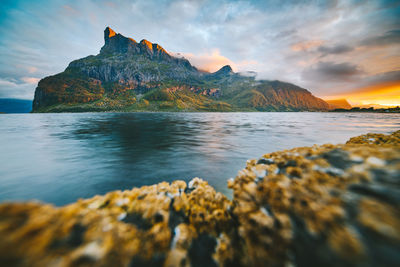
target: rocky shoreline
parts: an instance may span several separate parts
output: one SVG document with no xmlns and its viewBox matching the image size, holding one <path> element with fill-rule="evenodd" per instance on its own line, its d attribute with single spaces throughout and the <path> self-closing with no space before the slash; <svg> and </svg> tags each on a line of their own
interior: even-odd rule
<svg viewBox="0 0 400 267">
<path fill-rule="evenodd" d="M 183 181 L 166 182 L 125 191 L 115 191 L 102 196 L 79 200 L 75 203 L 60 208 L 47 204 L 34 202 L 20 203 L 5 203 L 0 205 L 0 266 L 7 266 L 400 266 L 400 130 L 390 135 L 370 134 L 352 138 L 345 144 L 303 147 L 267 154 L 257 160 L 249 160 L 245 169 L 239 172 L 236 178 L 228 181 L 228 187 L 233 190 L 233 201 L 216 191 L 204 180 L 195 178 L 187 184 Z"/>
</svg>

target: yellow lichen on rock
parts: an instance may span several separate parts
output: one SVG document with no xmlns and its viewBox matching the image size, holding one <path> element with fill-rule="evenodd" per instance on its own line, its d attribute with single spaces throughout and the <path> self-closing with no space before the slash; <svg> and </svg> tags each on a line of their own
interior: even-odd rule
<svg viewBox="0 0 400 267">
<path fill-rule="evenodd" d="M 143 266 L 148 264 L 178 266 L 183 262 L 191 263 L 191 251 L 200 237 L 210 242 L 213 247 L 205 260 L 213 260 L 214 246 L 220 238 L 226 244 L 227 236 L 232 228 L 231 219 L 225 209 L 232 203 L 222 194 L 218 193 L 203 180 L 196 178 L 189 183 L 189 189 L 184 181 L 176 181 L 170 184 L 165 182 L 155 185 L 123 191 L 115 191 L 102 196 L 96 196 L 90 199 L 80 200 L 73 204 L 61 208 L 35 203 L 13 203 L 0 205 L 0 263 L 12 266 L 48 266 L 52 265 L 63 266 Z M 217 258 L 219 264 L 223 266 L 225 261 L 233 258 L 232 254 L 220 252 Z M 181 257 L 179 264 L 175 264 L 177 256 Z"/>
<path fill-rule="evenodd" d="M 355 137 L 351 138 L 346 144 L 366 144 L 387 145 L 400 145 L 400 130 L 395 132 L 390 135 L 379 134 L 369 133 L 368 134 Z"/>
<path fill-rule="evenodd" d="M 391 135 L 378 135 L 370 134 L 352 139 L 345 145 L 328 145 L 298 148 L 267 154 L 258 160 L 249 160 L 245 169 L 239 172 L 238 176 L 227 184 L 234 190 L 233 209 L 234 217 L 238 218 L 240 240 L 244 257 L 241 258 L 243 266 L 287 265 L 306 266 L 313 265 L 336 266 L 351 266 L 395 265 L 400 263 L 400 257 L 392 255 L 390 251 L 399 251 L 400 217 L 399 207 L 400 181 L 400 140 L 398 131 Z M 379 250 L 374 249 L 379 245 Z"/>
</svg>

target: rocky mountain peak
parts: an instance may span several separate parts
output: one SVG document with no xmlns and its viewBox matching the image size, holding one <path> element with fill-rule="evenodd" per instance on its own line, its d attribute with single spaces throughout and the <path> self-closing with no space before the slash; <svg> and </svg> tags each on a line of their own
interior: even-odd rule
<svg viewBox="0 0 400 267">
<path fill-rule="evenodd" d="M 230 65 L 226 65 L 224 66 L 216 72 L 213 74 L 218 75 L 227 75 L 233 73 L 233 71 Z"/>
<path fill-rule="evenodd" d="M 146 47 L 150 50 L 153 50 L 153 44 L 147 40 L 145 39 L 141 40 L 140 43 L 141 45 Z"/>
<path fill-rule="evenodd" d="M 223 66 L 220 70 L 220 71 L 229 72 L 233 72 L 233 70 L 230 65 L 227 65 Z"/>
<path fill-rule="evenodd" d="M 116 32 L 112 29 L 110 27 L 106 27 L 106 29 L 104 31 L 104 38 L 106 42 L 112 37 L 116 35 Z"/>
<path fill-rule="evenodd" d="M 146 55 L 152 58 L 167 59 L 172 58 L 160 45 L 156 44 L 144 39 L 137 43 L 134 39 L 126 37 L 119 33 L 117 33 L 109 27 L 104 30 L 104 36 L 105 44 L 101 49 L 100 54 L 106 54 L 113 53 L 126 54 L 124 53 Z"/>
</svg>

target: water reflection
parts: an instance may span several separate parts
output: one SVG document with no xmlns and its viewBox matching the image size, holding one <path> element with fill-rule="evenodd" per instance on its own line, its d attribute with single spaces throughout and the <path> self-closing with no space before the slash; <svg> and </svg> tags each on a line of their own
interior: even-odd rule
<svg viewBox="0 0 400 267">
<path fill-rule="evenodd" d="M 243 168 L 247 159 L 259 157 L 265 153 L 297 146 L 306 146 L 328 142 L 337 143 L 346 141 L 349 137 L 368 132 L 379 132 L 388 133 L 400 128 L 400 117 L 396 114 L 293 113 L 88 113 L 84 114 L 19 114 L 1 115 L 0 120 L 0 140 L 1 144 L 0 163 L 0 200 L 23 200 L 35 198 L 59 205 L 75 201 L 77 198 L 103 194 L 111 190 L 128 189 L 132 187 L 179 179 L 188 180 L 196 176 L 206 179 L 218 190 L 229 194 L 226 188 L 226 180 L 236 175 L 237 171 Z"/>
</svg>

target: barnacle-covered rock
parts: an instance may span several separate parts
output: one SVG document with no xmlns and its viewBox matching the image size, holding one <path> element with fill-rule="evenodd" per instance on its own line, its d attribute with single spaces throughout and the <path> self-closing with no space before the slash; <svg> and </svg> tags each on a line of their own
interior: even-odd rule
<svg viewBox="0 0 400 267">
<path fill-rule="evenodd" d="M 399 146 L 400 144 L 400 130 L 395 132 L 390 135 L 379 134 L 369 133 L 368 134 L 355 137 L 351 138 L 346 144 L 366 144 L 387 145 L 392 145 Z"/>
<path fill-rule="evenodd" d="M 225 266 L 234 260 L 230 237 L 233 230 L 231 217 L 227 211 L 231 203 L 225 196 L 217 192 L 203 180 L 196 178 L 190 182 L 188 188 L 184 181 L 176 181 L 170 184 L 166 182 L 125 191 L 115 191 L 102 196 L 97 196 L 60 208 L 38 203 L 12 203 L 0 205 L 0 266 L 164 266 L 197 266 L 196 263 L 204 263 L 210 266 Z"/>
<path fill-rule="evenodd" d="M 399 131 L 391 135 L 378 135 L 370 134 L 351 139 L 346 145 L 328 145 L 298 148 L 264 155 L 261 159 L 248 161 L 247 165 L 229 185 L 234 190 L 233 213 L 238 218 L 239 230 L 243 250 L 242 266 L 281 266 L 285 265 L 304 266 L 397 266 L 400 262 L 400 140 Z"/>
</svg>

